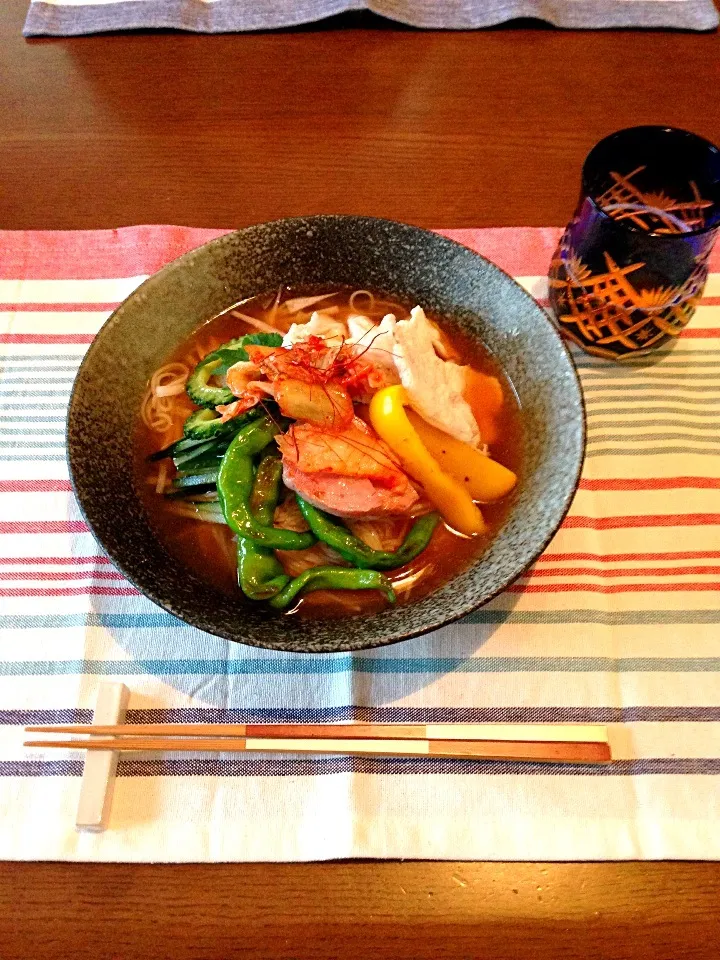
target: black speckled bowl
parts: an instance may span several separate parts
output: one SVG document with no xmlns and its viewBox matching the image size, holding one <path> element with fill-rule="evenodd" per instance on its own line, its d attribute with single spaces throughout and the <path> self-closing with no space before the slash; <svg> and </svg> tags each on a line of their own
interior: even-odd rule
<svg viewBox="0 0 720 960">
<path fill-rule="evenodd" d="M 176 260 L 140 286 L 111 316 L 89 349 L 78 374 L 71 399 L 68 423 L 69 464 L 76 495 L 91 529 L 117 566 L 141 591 L 165 609 L 194 626 L 230 640 L 287 651 L 314 652 L 350 651 L 385 645 L 436 629 L 469 613 L 510 584 L 542 552 L 564 517 L 577 487 L 584 451 L 584 409 L 580 387 L 570 355 L 544 312 L 508 275 L 466 248 L 424 230 L 388 221 L 352 216 L 319 216 L 266 223 L 224 236 Z M 154 535 L 134 488 L 131 449 L 141 399 L 149 376 L 198 325 L 245 297 L 277 288 L 282 283 L 301 285 L 338 283 L 393 292 L 403 300 L 418 303 L 481 340 L 498 358 L 514 385 L 522 406 L 525 435 L 524 467 L 521 485 L 506 521 L 482 557 L 474 565 L 425 599 L 371 616 L 335 621 L 310 621 L 277 615 L 239 595 L 231 599 L 195 577 L 167 553 Z"/>
</svg>

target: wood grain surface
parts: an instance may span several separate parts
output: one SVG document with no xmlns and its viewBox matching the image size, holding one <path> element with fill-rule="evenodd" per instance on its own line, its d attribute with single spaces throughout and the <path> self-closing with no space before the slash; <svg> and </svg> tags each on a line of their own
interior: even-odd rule
<svg viewBox="0 0 720 960">
<path fill-rule="evenodd" d="M 27 42 L 19 35 L 28 0 L 3 0 L 0 9 L 0 229 L 104 228 L 136 223 L 171 223 L 230 228 L 286 215 L 321 212 L 367 213 L 430 226 L 562 225 L 574 206 L 583 156 L 598 138 L 622 126 L 652 122 L 675 123 L 720 142 L 720 36 L 661 32 L 568 32 L 530 24 L 474 33 L 419 32 L 358 14 L 311 28 L 267 34 L 214 37 L 151 32 Z M 229 960 L 233 958 L 428 958 L 590 958 L 716 960 L 720 935 L 720 867 L 715 864 L 492 864 L 353 862 L 305 865 L 166 865 L 4 864 L 0 866 L 0 958 Z"/>
<path fill-rule="evenodd" d="M 285 960 L 457 960 L 559 960 L 565 958 L 636 960 L 709 960 L 718 956 L 720 877 L 714 864 L 494 864 L 358 862 L 354 863 L 142 866 L 135 865 L 3 864 L 0 876 L 0 954 L 4 960 L 104 960 L 111 957 L 126 960 L 217 960 L 281 958 Z"/>
<path fill-rule="evenodd" d="M 453 33 L 402 29 L 388 22 L 358 15 L 309 29 L 250 35 L 198 36 L 164 32 L 25 41 L 19 34 L 28 0 L 4 0 L 0 7 L 0 157 L 2 176 L 0 226 L 18 228 L 96 228 L 135 223 L 179 223 L 198 226 L 234 227 L 293 214 L 345 212 L 387 216 L 426 226 L 562 225 L 575 205 L 582 159 L 596 140 L 615 129 L 637 123 L 671 122 L 720 141 L 720 39 L 717 35 L 662 32 L 577 32 L 530 28 Z"/>
</svg>

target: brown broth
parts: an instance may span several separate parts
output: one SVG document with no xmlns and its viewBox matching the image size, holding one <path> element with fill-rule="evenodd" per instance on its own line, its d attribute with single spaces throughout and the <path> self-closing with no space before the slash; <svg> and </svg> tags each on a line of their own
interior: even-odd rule
<svg viewBox="0 0 720 960">
<path fill-rule="evenodd" d="M 238 593 L 235 564 L 235 546 L 230 528 L 178 516 L 169 502 L 155 492 L 155 484 L 148 481 L 157 477 L 158 463 L 148 464 L 147 456 L 182 436 L 182 423 L 194 408 L 183 393 L 173 400 L 173 428 L 161 436 L 140 421 L 135 452 L 135 466 L 139 492 L 153 527 L 169 552 L 202 579 L 231 596 Z M 401 587 L 397 603 L 412 602 L 432 592 L 465 569 L 482 554 L 506 517 L 512 501 L 512 495 L 501 502 L 483 506 L 482 511 L 488 525 L 487 534 L 471 538 L 457 534 L 441 522 L 425 551 L 408 565 L 387 573 L 392 582 Z M 491 447 L 491 456 L 518 473 L 520 469 L 522 454 L 522 429 L 519 405 L 512 385 L 493 355 L 475 340 L 455 330 L 450 333 L 439 318 L 427 315 L 441 324 L 447 343 L 461 362 L 499 379 L 502 383 L 505 401 L 499 420 L 500 441 Z M 316 591 L 303 599 L 292 613 L 305 617 L 340 618 L 350 615 L 375 613 L 387 607 L 386 601 L 376 591 Z M 227 341 L 253 331 L 246 322 L 233 315 L 233 307 L 203 325 L 179 346 L 167 362 L 182 362 L 192 369 L 200 358 Z M 347 302 L 351 291 L 339 291 L 334 298 L 323 302 L 319 307 L 338 306 L 337 319 L 343 320 L 351 313 L 364 313 L 378 320 L 390 310 L 400 316 L 407 316 L 409 311 L 392 299 L 378 299 L 374 312 L 367 311 L 367 300 L 358 300 L 353 310 Z M 288 325 L 279 314 L 272 316 L 273 294 L 253 298 L 236 307 L 244 314 L 267 321 L 272 317 L 280 332 L 285 332 Z M 311 295 L 316 291 L 285 288 L 282 299 Z M 410 590 L 404 590 L 401 585 L 418 577 Z M 310 310 L 300 320 L 309 318 Z"/>
</svg>

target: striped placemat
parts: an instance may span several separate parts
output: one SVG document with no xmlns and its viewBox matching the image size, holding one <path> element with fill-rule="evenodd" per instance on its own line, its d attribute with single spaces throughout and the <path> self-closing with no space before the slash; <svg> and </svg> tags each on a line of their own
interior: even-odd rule
<svg viewBox="0 0 720 960">
<path fill-rule="evenodd" d="M 674 348 L 652 367 L 617 367 L 576 352 L 587 402 L 589 434 L 585 471 L 570 515 L 539 563 L 501 596 L 457 626 L 375 653 L 307 657 L 244 649 L 187 627 L 140 596 L 103 556 L 72 501 L 64 453 L 64 422 L 69 391 L 83 353 L 109 312 L 147 275 L 181 253 L 223 232 L 171 227 L 134 227 L 109 232 L 0 233 L 0 818 L 0 857 L 117 860 L 293 860 L 359 856 L 507 859 L 719 858 L 720 688 L 720 249 L 698 314 Z M 76 835 L 73 827 L 83 760 L 77 754 L 29 753 L 21 745 L 25 723 L 88 721 L 101 678 L 123 679 L 132 689 L 129 718 L 135 722 L 180 720 L 591 721 L 610 723 L 616 762 L 610 769 L 418 759 L 150 756 L 121 761 L 110 830 L 98 835 Z M 548 296 L 545 275 L 559 232 L 555 229 L 442 231 L 488 256 L 511 273 L 542 302 Z"/>
</svg>

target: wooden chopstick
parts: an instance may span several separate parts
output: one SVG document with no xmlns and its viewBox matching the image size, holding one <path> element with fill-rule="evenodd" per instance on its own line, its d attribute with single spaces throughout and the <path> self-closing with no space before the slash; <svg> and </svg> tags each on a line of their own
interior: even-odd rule
<svg viewBox="0 0 720 960">
<path fill-rule="evenodd" d="M 210 738 L 134 737 L 102 738 L 97 736 L 90 739 L 66 740 L 28 741 L 24 746 L 33 747 L 96 750 L 111 750 L 121 752 L 151 751 L 268 752 L 355 755 L 370 755 L 388 757 L 429 757 L 446 758 L 599 764 L 612 761 L 609 743 L 588 742 L 485 740 L 480 741 L 422 740 L 316 739 Z"/>
<path fill-rule="evenodd" d="M 360 724 L 174 724 L 69 725 L 43 725 L 26 727 L 27 733 L 81 734 L 122 737 L 176 737 L 318 739 L 340 739 L 373 740 L 379 739 L 445 741 L 495 741 L 608 743 L 607 728 L 594 724 L 491 723 L 487 724 Z"/>
</svg>

